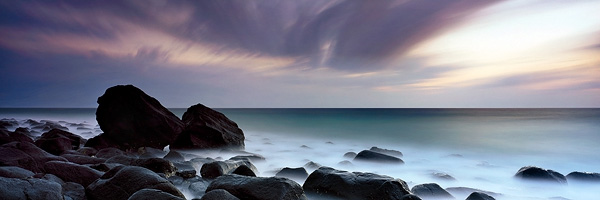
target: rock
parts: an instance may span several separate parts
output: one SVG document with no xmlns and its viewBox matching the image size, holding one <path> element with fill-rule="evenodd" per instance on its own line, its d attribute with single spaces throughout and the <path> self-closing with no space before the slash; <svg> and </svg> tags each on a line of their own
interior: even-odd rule
<svg viewBox="0 0 600 200">
<path fill-rule="evenodd" d="M 403 157 L 403 156 L 402 152 L 396 150 L 382 149 L 384 148 L 375 147 L 371 147 L 370 150 L 376 152 L 392 156 L 399 157 Z"/>
<path fill-rule="evenodd" d="M 108 159 L 115 156 L 120 155 L 125 155 L 125 153 L 119 149 L 115 148 L 106 148 L 99 150 L 95 155 L 96 157 L 101 158 Z"/>
<path fill-rule="evenodd" d="M 208 187 L 211 182 L 204 179 L 200 179 L 200 180 L 193 182 L 188 186 L 188 190 L 194 195 L 197 196 L 201 196 L 205 195 L 206 192 Z"/>
<path fill-rule="evenodd" d="M 150 200 L 148 199 L 157 200 L 185 200 L 185 198 L 182 198 L 163 191 L 155 189 L 142 189 L 132 194 L 132 196 L 127 200 Z"/>
<path fill-rule="evenodd" d="M 474 192 L 483 193 L 488 195 L 497 197 L 502 196 L 502 194 L 489 191 L 482 190 L 473 188 L 465 187 L 450 187 L 446 188 L 446 192 L 447 191 L 454 195 L 459 196 L 467 196 L 472 193 Z"/>
<path fill-rule="evenodd" d="M 140 157 L 147 158 L 164 158 L 167 154 L 168 152 L 163 151 L 162 149 L 158 149 L 150 147 L 144 147 L 137 150 L 140 155 Z"/>
<path fill-rule="evenodd" d="M 175 167 L 173 163 L 165 159 L 159 158 L 148 158 L 144 159 L 138 159 L 132 162 L 130 165 L 143 167 L 149 169 L 154 172 L 159 173 L 163 173 L 167 177 L 169 177 L 173 175 L 177 172 L 177 168 Z"/>
<path fill-rule="evenodd" d="M 402 200 L 421 200 L 421 198 L 413 194 L 409 194 L 405 195 L 401 198 L 399 199 Z"/>
<path fill-rule="evenodd" d="M 412 193 L 424 199 L 455 199 L 452 195 L 435 183 L 426 183 L 428 184 L 423 184 L 415 185 L 411 190 Z"/>
<path fill-rule="evenodd" d="M 445 173 L 439 172 L 434 172 L 430 175 L 432 175 L 432 177 L 442 180 L 453 181 L 457 180 L 456 179 L 450 175 Z"/>
<path fill-rule="evenodd" d="M 253 177 L 237 175 L 224 175 L 217 178 L 210 184 L 206 190 L 208 192 L 218 189 L 224 189 L 236 197 L 245 199 L 266 200 L 276 199 L 283 200 L 287 200 L 306 199 L 302 187 L 297 183 L 288 179 L 280 177 Z"/>
<path fill-rule="evenodd" d="M 164 156 L 164 159 L 168 160 L 172 162 L 181 162 L 185 161 L 185 160 L 184 156 L 180 153 L 176 151 L 172 150 L 170 152 Z"/>
<path fill-rule="evenodd" d="M 134 166 L 123 166 L 121 167 L 116 167 L 107 172 L 100 178 L 86 188 L 86 193 L 89 200 L 111 199 L 118 200 L 128 199 L 131 195 L 140 190 L 145 188 L 152 189 L 157 189 L 178 197 L 185 198 L 177 188 L 167 180 L 161 177 L 155 173 L 145 168 Z"/>
<path fill-rule="evenodd" d="M 13 132 L 11 132 L 7 130 L 0 130 L 0 144 L 4 144 L 17 141 L 18 142 L 26 142 L 33 143 L 33 141 L 28 135 L 24 134 L 26 132 L 22 131 L 22 128 L 16 128 L 18 129 Z M 29 133 L 27 130 L 26 133 Z"/>
<path fill-rule="evenodd" d="M 305 180 L 308 176 L 308 174 L 306 170 L 302 167 L 296 168 L 292 168 L 286 167 L 284 168 L 275 174 L 275 176 L 284 177 L 289 178 L 295 180 Z"/>
<path fill-rule="evenodd" d="M 32 123 L 31 128 L 31 129 L 36 130 L 41 132 L 45 132 L 49 131 L 53 129 L 57 129 L 65 131 L 69 131 L 70 130 L 66 127 L 59 124 L 55 122 L 44 120 L 42 120 L 42 123 L 38 123 L 34 125 Z"/>
<path fill-rule="evenodd" d="M 114 156 L 106 160 L 105 163 L 116 163 L 124 165 L 132 165 L 132 163 L 136 160 L 137 160 L 136 158 L 125 155 L 116 155 L 118 156 Z"/>
<path fill-rule="evenodd" d="M 351 167 L 355 165 L 351 164 L 353 163 L 347 160 L 344 160 L 339 162 L 338 161 L 337 165 L 347 167 Z"/>
<path fill-rule="evenodd" d="M 355 158 L 357 154 L 354 152 L 348 152 L 343 155 L 344 158 L 353 159 Z"/>
<path fill-rule="evenodd" d="M 63 195 L 61 194 L 62 186 L 58 183 L 46 180 L 33 178 L 32 179 L 28 179 L 10 178 L 0 177 L 0 195 L 2 199 L 11 200 L 21 200 L 19 199 L 28 200 L 63 200 Z"/>
<path fill-rule="evenodd" d="M 170 148 L 175 149 L 205 148 L 203 149 L 220 148 L 244 149 L 244 140 L 245 138 L 243 132 L 236 123 L 227 118 L 226 116 L 219 112 L 209 108 L 201 104 L 197 104 L 187 109 L 182 118 L 186 128 L 183 131 L 171 145 Z"/>
<path fill-rule="evenodd" d="M 53 155 L 39 148 L 33 144 L 28 142 L 11 142 L 0 146 L 0 166 L 15 166 L 32 171 L 32 172 L 37 173 L 44 172 L 44 163 L 55 160 L 56 161 L 67 161 L 66 159 L 58 156 Z"/>
<path fill-rule="evenodd" d="M 323 166 L 319 164 L 312 161 L 310 161 L 308 162 L 303 166 L 307 169 L 311 170 L 315 170 Z"/>
<path fill-rule="evenodd" d="M 69 132 L 58 129 L 53 129 L 43 134 L 40 138 L 35 141 L 35 144 L 42 149 L 50 153 L 55 155 L 59 155 L 65 151 L 70 150 L 77 150 L 81 145 L 85 143 L 85 140 L 79 136 Z"/>
<path fill-rule="evenodd" d="M 352 172 L 342 171 L 327 167 L 321 167 L 309 175 L 304 184 L 303 187 L 308 197 L 312 199 L 330 198 L 353 199 L 399 199 L 405 195 L 410 194 L 407 184 L 404 181 L 387 176 L 370 173 Z"/>
<path fill-rule="evenodd" d="M 241 200 L 227 191 L 223 189 L 215 189 L 211 191 L 206 193 L 200 200 Z"/>
<path fill-rule="evenodd" d="M 238 167 L 233 171 L 232 170 L 231 174 L 234 174 L 246 176 L 256 177 L 256 173 L 246 165 L 242 165 Z"/>
<path fill-rule="evenodd" d="M 197 171 L 196 170 L 191 162 L 187 161 L 188 162 L 178 163 L 173 163 L 173 165 L 177 168 L 176 175 L 184 178 L 191 178 L 195 176 L 196 176 Z"/>
<path fill-rule="evenodd" d="M 217 177 L 225 174 L 229 174 L 239 167 L 240 166 L 245 165 L 250 169 L 256 173 L 258 171 L 254 165 L 250 162 L 245 160 L 237 161 L 228 160 L 226 161 L 217 161 L 209 163 L 204 164 L 201 169 L 200 172 L 202 177 L 210 179 L 213 179 Z"/>
<path fill-rule="evenodd" d="M 229 159 L 230 160 L 248 160 L 252 162 L 265 162 L 266 160 L 266 158 L 260 155 L 254 154 L 250 155 L 241 155 L 235 156 Z"/>
<path fill-rule="evenodd" d="M 72 182 L 67 182 L 63 185 L 62 186 L 62 192 L 65 197 L 68 197 L 72 199 L 73 200 L 86 200 L 85 192 L 85 188 L 80 184 Z"/>
<path fill-rule="evenodd" d="M 24 178 L 31 177 L 35 174 L 29 170 L 24 169 L 19 167 L 13 166 L 0 166 L 0 177 L 15 178 Z"/>
<path fill-rule="evenodd" d="M 569 180 L 580 181 L 599 182 L 600 182 L 600 173 L 584 172 L 571 172 L 565 177 Z"/>
<path fill-rule="evenodd" d="M 478 192 L 473 192 L 465 199 L 468 200 L 496 200 L 493 197 L 484 193 Z"/>
<path fill-rule="evenodd" d="M 60 156 L 66 159 L 70 162 L 72 162 L 78 164 L 96 164 L 103 163 L 107 160 L 102 158 L 91 157 L 83 155 L 64 154 L 63 154 Z"/>
<path fill-rule="evenodd" d="M 374 162 L 387 163 L 391 163 L 404 164 L 404 162 L 399 158 L 392 156 L 368 150 L 364 150 L 360 152 L 359 152 L 354 159 L 354 161 L 365 161 Z"/>
<path fill-rule="evenodd" d="M 175 138 L 180 134 L 183 129 L 183 124 L 180 119 L 167 109 L 161 105 L 159 101 L 132 85 L 119 85 L 107 89 L 105 93 L 98 99 L 98 107 L 96 111 L 96 118 L 100 127 L 105 132 L 99 135 L 101 138 L 97 139 L 91 143 L 86 143 L 86 146 L 94 147 L 100 150 L 97 146 L 103 147 L 108 146 L 116 147 L 123 150 L 130 149 L 136 149 L 140 147 L 149 147 L 161 149 L 172 143 Z"/>
<path fill-rule="evenodd" d="M 106 172 L 116 167 L 123 166 L 122 164 L 116 163 L 101 163 L 97 164 L 93 164 L 89 165 L 91 168 L 104 172 Z"/>
<path fill-rule="evenodd" d="M 40 173 L 35 175 L 34 174 L 34 178 L 38 178 L 50 181 L 55 182 L 61 185 L 63 185 L 66 183 L 63 180 L 55 175 L 51 174 L 44 174 Z"/>
<path fill-rule="evenodd" d="M 565 184 L 567 183 L 565 176 L 556 171 L 543 169 L 538 167 L 530 166 L 525 166 L 527 167 L 522 167 L 515 175 L 515 177 L 520 178 L 526 180 L 531 180 L 544 181 Z"/>
<path fill-rule="evenodd" d="M 44 164 L 44 168 L 47 173 L 53 174 L 57 176 L 66 182 L 74 182 L 82 185 L 86 187 L 90 184 L 95 181 L 102 176 L 103 173 L 90 167 L 76 164 L 68 162 L 58 161 L 50 161 Z"/>
<path fill-rule="evenodd" d="M 84 155 L 91 156 L 95 156 L 98 152 L 99 151 L 94 148 L 90 147 L 82 147 L 78 149 L 77 148 L 77 152 L 78 152 Z"/>
</svg>

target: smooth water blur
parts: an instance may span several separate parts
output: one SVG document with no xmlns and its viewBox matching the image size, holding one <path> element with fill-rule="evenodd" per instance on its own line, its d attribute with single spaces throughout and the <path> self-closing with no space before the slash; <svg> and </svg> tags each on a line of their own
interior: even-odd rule
<svg viewBox="0 0 600 200">
<path fill-rule="evenodd" d="M 546 199 L 559 196 L 571 199 L 600 199 L 600 188 L 600 184 L 590 184 L 571 183 L 561 186 L 538 183 L 523 182 L 512 178 L 520 167 L 532 165 L 555 170 L 565 175 L 573 171 L 583 171 L 600 172 L 600 109 L 217 109 L 238 124 L 246 136 L 246 151 L 262 154 L 268 161 L 256 164 L 263 176 L 273 176 L 275 170 L 285 167 L 300 167 L 309 161 L 349 171 L 373 172 L 400 178 L 412 185 L 435 182 L 444 187 L 470 187 L 504 194 L 496 199 Z M 95 127 L 95 109 L 0 109 L 0 118 L 63 120 L 78 123 L 85 122 Z M 404 153 L 405 165 L 388 165 L 354 162 L 350 165 L 339 165 L 339 161 L 348 160 L 341 155 L 349 151 L 358 152 L 373 146 L 398 150 Z M 455 181 L 441 180 L 432 176 L 436 172 L 446 173 L 454 177 Z M 180 118 L 186 109 L 171 109 Z M 455 196 L 463 200 L 466 196 Z M 205 153 L 196 152 L 201 156 Z"/>
</svg>

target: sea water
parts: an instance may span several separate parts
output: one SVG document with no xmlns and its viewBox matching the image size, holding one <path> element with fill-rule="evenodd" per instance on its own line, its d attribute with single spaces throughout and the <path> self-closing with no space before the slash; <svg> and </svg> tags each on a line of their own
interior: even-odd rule
<svg viewBox="0 0 600 200">
<path fill-rule="evenodd" d="M 372 172 L 404 180 L 411 186 L 424 183 L 436 183 L 443 187 L 468 187 L 498 193 L 495 199 L 600 199 L 600 184 L 571 182 L 565 185 L 522 181 L 513 177 L 520 167 L 533 165 L 557 171 L 565 175 L 573 171 L 600 172 L 600 109 L 217 109 L 238 124 L 246 136 L 246 150 L 264 156 L 267 161 L 255 163 L 260 172 L 259 176 L 273 176 L 277 170 L 286 167 L 301 167 L 309 161 L 347 171 Z M 69 130 L 88 138 L 101 133 L 95 119 L 95 109 L 5 109 L 0 109 L 0 118 L 47 120 L 87 124 L 92 130 Z M 342 156 L 347 152 L 358 152 L 374 146 L 402 151 L 405 165 L 356 162 Z M 433 176 L 434 172 L 451 175 L 456 180 L 448 180 Z M 180 118 L 186 109 L 171 109 Z M 458 199 L 464 199 L 468 194 L 453 194 Z M 352 164 L 339 164 L 346 159 Z M 200 150 L 187 153 L 203 154 Z M 230 155 L 205 155 L 210 156 L 234 156 Z"/>
</svg>

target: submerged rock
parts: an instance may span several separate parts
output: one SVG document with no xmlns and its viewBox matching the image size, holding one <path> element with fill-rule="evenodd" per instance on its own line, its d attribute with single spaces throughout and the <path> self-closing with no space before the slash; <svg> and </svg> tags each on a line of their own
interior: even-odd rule
<svg viewBox="0 0 600 200">
<path fill-rule="evenodd" d="M 384 200 L 389 199 L 400 199 L 405 195 L 410 194 L 407 184 L 404 181 L 387 176 L 370 173 L 352 172 L 342 171 L 327 167 L 321 167 L 309 175 L 303 186 L 304 189 L 308 197 L 317 199 L 326 198 L 357 199 L 380 199 Z"/>
<path fill-rule="evenodd" d="M 344 158 L 353 159 L 355 158 L 357 154 L 354 152 L 348 152 L 343 155 Z"/>
<path fill-rule="evenodd" d="M 402 152 L 395 150 L 386 149 L 377 147 L 371 147 L 369 150 L 376 152 L 381 153 L 392 156 L 400 157 L 404 157 L 403 156 Z"/>
<path fill-rule="evenodd" d="M 275 176 L 285 177 L 287 178 L 301 180 L 305 180 L 308 176 L 308 174 L 306 170 L 302 167 L 297 168 L 293 168 L 285 167 L 275 174 Z"/>
<path fill-rule="evenodd" d="M 493 197 L 484 193 L 478 192 L 473 192 L 465 199 L 468 200 L 496 200 Z"/>
<path fill-rule="evenodd" d="M 520 178 L 525 180 L 529 180 L 544 181 L 565 184 L 567 183 L 565 176 L 558 172 L 552 170 L 548 170 L 533 166 L 525 166 L 527 167 L 522 167 L 515 175 L 515 177 Z"/>
<path fill-rule="evenodd" d="M 208 192 L 219 189 L 223 189 L 235 196 L 241 199 L 270 200 L 274 199 L 283 200 L 292 200 L 307 199 L 302 188 L 298 183 L 288 179 L 280 177 L 253 177 L 237 175 L 224 175 L 217 178 L 210 184 L 206 190 Z"/>
<path fill-rule="evenodd" d="M 582 181 L 596 182 L 600 183 L 600 173 L 584 172 L 571 172 L 565 177 L 569 180 Z"/>
<path fill-rule="evenodd" d="M 116 147 L 120 149 L 136 149 L 140 147 L 149 147 L 161 149 L 173 142 L 183 129 L 183 124 L 179 118 L 166 108 L 161 105 L 159 101 L 132 85 L 119 85 L 107 89 L 102 96 L 98 98 L 98 107 L 96 111 L 96 118 L 100 127 L 105 132 L 92 139 L 85 145 L 99 149 L 110 147 Z"/>
<path fill-rule="evenodd" d="M 435 183 L 426 183 L 428 184 L 423 184 L 415 185 L 411 190 L 411 192 L 423 199 L 454 199 L 454 197 L 449 193 L 437 184 Z"/>
<path fill-rule="evenodd" d="M 223 114 L 201 104 L 197 104 L 188 108 L 184 114 L 182 119 L 185 124 L 185 128 L 183 131 L 171 145 L 170 148 L 177 149 L 202 148 L 206 149 L 215 148 L 221 148 L 244 149 L 244 140 L 245 138 L 243 132 L 236 123 L 232 121 Z"/>
<path fill-rule="evenodd" d="M 258 171 L 254 165 L 249 161 L 245 160 L 237 161 L 228 160 L 226 161 L 218 161 L 207 163 L 203 165 L 200 171 L 202 177 L 205 178 L 212 179 L 221 176 L 221 175 L 230 174 L 239 167 L 243 165 L 245 165 L 255 173 L 253 174 L 257 174 Z"/>
<path fill-rule="evenodd" d="M 360 152 L 359 152 L 354 159 L 354 161 L 365 161 L 374 162 L 389 163 L 393 163 L 404 164 L 403 160 L 399 158 L 392 156 L 384 154 L 369 150 L 364 150 Z"/>
</svg>

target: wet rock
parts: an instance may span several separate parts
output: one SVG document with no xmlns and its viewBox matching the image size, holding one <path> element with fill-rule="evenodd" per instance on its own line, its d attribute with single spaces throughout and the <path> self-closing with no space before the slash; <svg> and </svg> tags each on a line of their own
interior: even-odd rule
<svg viewBox="0 0 600 200">
<path fill-rule="evenodd" d="M 78 164 L 96 164 L 103 163 L 107 160 L 106 159 L 93 157 L 82 155 L 67 154 L 63 154 L 60 156 L 66 159 L 70 162 L 72 162 Z"/>
<path fill-rule="evenodd" d="M 69 131 L 70 130 L 66 127 L 59 124 L 58 123 L 46 120 L 42 120 L 42 122 L 40 123 L 36 123 L 35 125 L 31 125 L 31 129 L 36 130 L 41 132 L 45 132 L 49 131 L 53 129 L 57 129 L 65 131 Z"/>
<path fill-rule="evenodd" d="M 308 174 L 306 170 L 302 167 L 297 168 L 293 168 L 285 167 L 275 174 L 275 176 L 284 177 L 296 180 L 305 180 L 308 176 Z"/>
<path fill-rule="evenodd" d="M 288 179 L 280 177 L 253 177 L 237 175 L 224 175 L 217 178 L 210 184 L 206 190 L 208 192 L 218 189 L 224 189 L 236 197 L 245 199 L 268 200 L 274 199 L 287 200 L 306 199 L 302 187 L 297 183 Z"/>
<path fill-rule="evenodd" d="M 42 179 L 58 183 L 58 184 L 63 185 L 66 183 L 60 178 L 55 175 L 51 174 L 44 174 L 40 173 L 35 175 L 32 177 Z"/>
<path fill-rule="evenodd" d="M 360 152 L 359 152 L 354 159 L 354 161 L 363 161 L 374 162 L 387 163 L 391 163 L 404 164 L 404 162 L 399 158 L 376 152 L 368 150 L 364 150 Z"/>
<path fill-rule="evenodd" d="M 19 167 L 13 166 L 0 166 L 0 177 L 15 178 L 24 178 L 31 177 L 35 174 L 29 170 L 24 169 Z"/>
<path fill-rule="evenodd" d="M 148 199 L 157 200 L 185 200 L 185 198 L 182 198 L 163 191 L 155 189 L 142 189 L 132 194 L 132 196 L 127 200 L 150 200 Z"/>
<path fill-rule="evenodd" d="M 353 159 L 355 158 L 357 154 L 354 152 L 348 152 L 344 154 L 343 157 L 349 159 Z"/>
<path fill-rule="evenodd" d="M 250 168 L 246 165 L 242 165 L 238 167 L 233 171 L 232 170 L 231 174 L 234 174 L 246 176 L 256 177 L 256 173 Z"/>
<path fill-rule="evenodd" d="M 201 176 L 205 178 L 212 179 L 225 174 L 230 174 L 236 169 L 240 166 L 245 165 L 249 168 L 256 173 L 258 171 L 254 165 L 250 162 L 245 160 L 240 161 L 236 161 L 228 160 L 226 161 L 217 161 L 209 163 L 204 164 L 200 170 Z"/>
<path fill-rule="evenodd" d="M 44 168 L 47 173 L 53 174 L 59 177 L 66 182 L 74 182 L 82 185 L 86 187 L 96 180 L 101 177 L 103 173 L 97 170 L 91 168 L 87 166 L 75 164 L 74 163 L 59 161 L 50 161 L 44 164 Z"/>
<path fill-rule="evenodd" d="M 188 189 L 192 194 L 193 195 L 199 197 L 205 195 L 206 191 L 207 192 L 208 185 L 212 182 L 205 179 L 200 179 L 191 182 L 188 187 Z"/>
<path fill-rule="evenodd" d="M 184 178 L 191 178 L 195 176 L 197 172 L 192 163 L 188 161 L 189 162 L 177 163 L 173 163 L 177 170 L 176 173 L 176 175 Z"/>
<path fill-rule="evenodd" d="M 465 199 L 468 200 L 496 200 L 493 197 L 484 193 L 478 192 L 473 192 Z"/>
<path fill-rule="evenodd" d="M 89 200 L 111 199 L 116 200 L 126 200 L 133 194 L 138 191 L 145 188 L 152 189 L 157 189 L 178 197 L 185 198 L 177 188 L 167 180 L 161 177 L 155 173 L 145 168 L 134 166 L 123 166 L 114 168 L 107 172 L 100 178 L 86 188 L 86 193 Z"/>
<path fill-rule="evenodd" d="M 176 151 L 172 150 L 170 152 L 164 156 L 164 159 L 168 160 L 172 162 L 181 162 L 185 161 L 185 160 L 184 156 L 180 153 Z"/>
<path fill-rule="evenodd" d="M 211 191 L 206 193 L 200 200 L 241 200 L 227 191 L 223 189 L 215 189 Z"/>
<path fill-rule="evenodd" d="M 352 164 L 353 163 L 347 160 L 342 160 L 344 161 L 341 161 L 337 163 L 339 166 L 350 167 L 355 166 Z"/>
<path fill-rule="evenodd" d="M 548 170 L 533 166 L 525 166 L 527 167 L 522 167 L 515 175 L 515 177 L 520 178 L 525 180 L 529 180 L 544 181 L 565 184 L 567 183 L 565 176 L 558 172 L 552 170 Z"/>
<path fill-rule="evenodd" d="M 175 167 L 173 163 L 165 159 L 159 158 L 149 158 L 145 159 L 140 159 L 134 160 L 130 165 L 143 167 L 149 169 L 154 172 L 159 173 L 163 173 L 167 177 L 169 177 L 173 175 L 177 172 L 177 168 Z"/>
<path fill-rule="evenodd" d="M 69 198 L 73 200 L 86 200 L 85 192 L 85 188 L 80 184 L 72 182 L 66 182 L 66 183 L 62 185 L 62 192 L 64 196 Z"/>
<path fill-rule="evenodd" d="M 599 182 L 600 182 L 600 173 L 584 172 L 571 172 L 565 177 L 569 180 L 580 181 Z"/>
<path fill-rule="evenodd" d="M 140 158 L 164 158 L 167 154 L 168 152 L 161 150 L 163 149 L 158 149 L 150 147 L 144 147 L 138 149 L 138 154 L 140 154 Z"/>
<path fill-rule="evenodd" d="M 201 104 L 197 104 L 187 109 L 182 118 L 186 128 L 183 131 L 171 145 L 170 148 L 177 149 L 202 148 L 206 149 L 219 148 L 244 149 L 244 140 L 245 138 L 243 132 L 236 123 L 227 118 L 224 114 L 209 108 Z"/>
<path fill-rule="evenodd" d="M 55 160 L 56 161 L 67 161 L 66 159 L 58 156 L 53 155 L 43 150 L 31 143 L 27 142 L 11 142 L 0 146 L 0 165 L 3 166 L 15 166 L 32 171 L 32 172 L 37 173 L 44 172 L 44 163 Z"/>
<path fill-rule="evenodd" d="M 454 199 L 454 197 L 449 193 L 437 184 L 435 183 L 425 183 L 427 184 L 423 184 L 415 185 L 411 190 L 411 192 L 416 195 L 423 199 Z"/>
<path fill-rule="evenodd" d="M 115 148 L 106 148 L 99 150 L 95 155 L 96 157 L 101 158 L 108 159 L 115 156 L 121 155 L 125 155 L 125 152 L 119 149 Z"/>
<path fill-rule="evenodd" d="M 403 157 L 403 156 L 402 152 L 395 150 L 386 149 L 377 147 L 371 147 L 370 150 L 376 152 L 392 156 L 399 157 Z"/>
<path fill-rule="evenodd" d="M 180 134 L 183 129 L 183 124 L 179 118 L 166 108 L 161 105 L 159 101 L 132 85 L 119 85 L 107 89 L 105 93 L 98 99 L 98 107 L 96 111 L 96 118 L 100 127 L 105 132 L 96 137 L 101 137 L 95 140 L 91 140 L 85 145 L 99 149 L 107 147 L 116 147 L 123 150 L 130 149 L 136 149 L 140 147 L 149 147 L 161 149 L 172 143 L 174 139 Z"/>
<path fill-rule="evenodd" d="M 0 196 L 4 199 L 10 200 L 14 199 L 33 200 L 63 200 L 63 196 L 61 193 L 62 189 L 61 185 L 55 182 L 50 181 L 36 178 L 28 179 L 10 178 L 0 177 Z"/>
<path fill-rule="evenodd" d="M 353 199 L 400 199 L 405 195 L 410 194 L 407 184 L 404 181 L 387 176 L 370 173 L 352 172 L 342 171 L 327 167 L 321 167 L 309 175 L 303 186 L 304 189 L 308 197 L 312 199 L 330 198 Z"/>
</svg>

